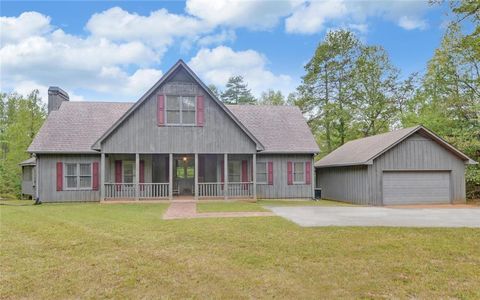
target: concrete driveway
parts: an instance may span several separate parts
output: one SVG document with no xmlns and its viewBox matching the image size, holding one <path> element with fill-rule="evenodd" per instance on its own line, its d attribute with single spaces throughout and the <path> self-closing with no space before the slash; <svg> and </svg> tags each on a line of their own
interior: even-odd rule
<svg viewBox="0 0 480 300">
<path fill-rule="evenodd" d="M 379 226 L 402 227 L 475 227 L 480 228 L 480 208 L 396 208 L 374 207 L 326 207 L 299 206 L 295 207 L 267 207 L 276 214 L 294 222 L 299 225 L 304 227 L 323 226 Z"/>
</svg>

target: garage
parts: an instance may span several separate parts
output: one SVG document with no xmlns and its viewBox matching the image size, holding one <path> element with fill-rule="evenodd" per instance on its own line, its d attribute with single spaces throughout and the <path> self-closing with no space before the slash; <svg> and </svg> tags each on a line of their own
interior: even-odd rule
<svg viewBox="0 0 480 300">
<path fill-rule="evenodd" d="M 466 165 L 477 163 L 431 131 L 421 125 L 358 139 L 347 142 L 315 163 L 316 173 L 316 188 L 321 188 L 322 198 L 362 205 L 386 206 L 391 205 L 434 204 L 466 204 L 465 173 Z"/>
<path fill-rule="evenodd" d="M 429 171 L 397 172 L 394 171 L 390 172 L 383 172 L 383 205 L 390 205 L 415 204 L 449 204 L 451 199 L 450 182 L 450 172 L 446 171 L 428 172 Z"/>
</svg>

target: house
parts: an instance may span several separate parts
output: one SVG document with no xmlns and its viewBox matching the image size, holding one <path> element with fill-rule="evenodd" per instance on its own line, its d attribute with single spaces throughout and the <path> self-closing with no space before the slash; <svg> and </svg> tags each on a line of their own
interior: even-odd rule
<svg viewBox="0 0 480 300">
<path fill-rule="evenodd" d="M 67 93 L 58 87 L 49 88 L 48 109 L 49 115 L 28 150 L 36 159 L 36 195 L 42 202 L 75 201 L 99 201 L 117 199 L 171 199 L 178 197 L 201 199 L 258 198 L 312 198 L 314 189 L 313 168 L 314 156 L 319 150 L 310 130 L 298 108 L 290 106 L 259 106 L 224 105 L 205 85 L 181 59 L 152 87 L 136 103 L 98 102 L 71 102 Z"/>
<path fill-rule="evenodd" d="M 31 198 L 33 199 L 35 195 L 35 180 L 36 172 L 35 167 L 36 161 L 35 163 L 35 158 L 32 157 L 20 163 L 19 165 L 22 169 L 22 176 L 21 193 L 22 199 L 25 197 Z"/>
<path fill-rule="evenodd" d="M 423 126 L 416 126 L 360 139 L 350 141 L 316 162 L 316 184 L 322 191 L 322 197 L 337 200 L 358 204 L 375 205 L 422 204 L 445 203 L 465 203 L 465 168 L 467 164 L 474 164 L 474 161 Z"/>
</svg>

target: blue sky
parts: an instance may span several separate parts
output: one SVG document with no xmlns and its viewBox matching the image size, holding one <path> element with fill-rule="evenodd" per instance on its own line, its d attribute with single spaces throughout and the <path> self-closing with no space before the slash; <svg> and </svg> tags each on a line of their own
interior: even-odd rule
<svg viewBox="0 0 480 300">
<path fill-rule="evenodd" d="M 448 10 L 446 6 L 431 6 L 424 1 L 362 1 L 332 0 L 311 2 L 301 0 L 253 2 L 190 0 L 170 2 L 153 1 L 143 2 L 124 1 L 120 2 L 109 1 L 97 2 L 51 1 L 43 2 L 9 1 L 1 3 L 1 39 L 0 58 L 2 63 L 1 78 L 2 91 L 17 91 L 23 94 L 37 87 L 44 96 L 49 85 L 61 86 L 76 100 L 135 101 L 181 57 L 207 83 L 213 83 L 222 88 L 229 76 L 237 74 L 243 75 L 256 95 L 267 89 L 278 89 L 286 94 L 294 90 L 304 72 L 303 66 L 310 58 L 328 30 L 339 28 L 350 28 L 366 43 L 384 46 L 404 78 L 413 72 L 423 72 L 443 34 Z"/>
</svg>

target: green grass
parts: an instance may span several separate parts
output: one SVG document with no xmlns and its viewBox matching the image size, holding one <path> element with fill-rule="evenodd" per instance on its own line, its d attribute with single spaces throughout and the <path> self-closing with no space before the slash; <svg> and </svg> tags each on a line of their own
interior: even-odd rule
<svg viewBox="0 0 480 300">
<path fill-rule="evenodd" d="M 252 211 L 256 212 L 261 211 L 259 212 L 268 211 L 257 203 L 246 202 L 238 201 L 233 202 L 215 202 L 197 203 L 197 212 L 252 212 Z"/>
<path fill-rule="evenodd" d="M 346 203 L 337 201 L 327 200 L 322 199 L 322 200 L 317 201 L 309 200 L 259 200 L 257 203 L 264 206 L 353 206 L 353 204 Z"/>
<path fill-rule="evenodd" d="M 161 219 L 167 204 L 124 204 L 116 205 L 86 204 L 44 204 L 39 206 L 0 206 L 0 299 L 31 298 L 39 299 L 74 298 L 291 298 L 299 299 L 326 298 L 453 298 L 475 299 L 480 297 L 480 229 L 364 228 L 302 228 L 280 217 L 192 219 L 167 221 Z"/>
</svg>

